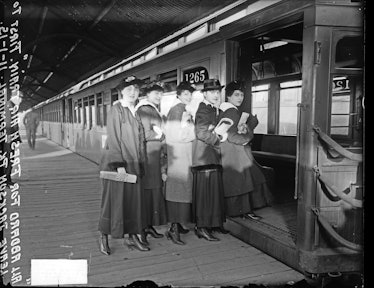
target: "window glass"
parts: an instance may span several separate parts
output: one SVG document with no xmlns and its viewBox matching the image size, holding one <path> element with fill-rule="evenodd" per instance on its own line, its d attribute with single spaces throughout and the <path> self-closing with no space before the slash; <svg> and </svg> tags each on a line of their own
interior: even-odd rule
<svg viewBox="0 0 374 288">
<path fill-rule="evenodd" d="M 279 131 L 278 131 L 280 135 L 296 135 L 297 131 L 297 104 L 301 102 L 301 87 L 292 87 L 292 85 L 298 84 L 300 85 L 302 81 L 293 81 L 291 82 L 280 83 L 280 87 L 291 87 L 293 88 L 285 88 L 280 90 L 279 117 Z"/>
<path fill-rule="evenodd" d="M 267 128 L 268 126 L 268 99 L 269 91 L 267 90 L 262 90 L 261 92 L 261 89 L 268 89 L 269 85 L 263 85 L 259 86 L 256 86 L 252 87 L 252 114 L 257 116 L 259 123 L 257 127 L 255 129 L 255 133 L 259 133 L 266 134 L 268 130 Z"/>
<path fill-rule="evenodd" d="M 333 88 L 331 106 L 331 116 L 330 133 L 333 135 L 338 135 L 349 136 L 350 117 L 351 103 L 351 96 L 349 79 L 346 77 L 338 76 L 333 78 Z"/>
<path fill-rule="evenodd" d="M 97 125 L 103 127 L 104 122 L 103 121 L 103 113 L 104 115 L 103 106 L 104 108 L 103 103 L 102 93 L 98 93 L 97 96 L 97 112 L 96 121 Z"/>
<path fill-rule="evenodd" d="M 359 35 L 346 35 L 340 39 L 337 43 L 336 47 L 335 60 L 335 68 L 363 68 L 363 46 L 364 48 L 363 42 L 363 38 Z"/>
</svg>

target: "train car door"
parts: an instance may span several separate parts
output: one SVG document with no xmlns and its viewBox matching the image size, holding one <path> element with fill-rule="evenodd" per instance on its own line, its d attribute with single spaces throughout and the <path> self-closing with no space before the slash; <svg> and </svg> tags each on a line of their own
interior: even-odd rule
<svg viewBox="0 0 374 288">
<path fill-rule="evenodd" d="M 363 197 L 362 176 L 362 118 L 363 80 L 363 39 L 362 32 L 363 10 L 359 2 L 341 1 L 338 5 L 319 4 L 305 11 L 303 46 L 303 83 L 302 104 L 300 108 L 298 179 L 297 190 L 299 199 L 298 206 L 298 243 L 300 265 L 304 271 L 314 274 L 337 272 L 362 271 L 362 201 Z"/>
<path fill-rule="evenodd" d="M 267 162 L 259 163 L 273 168 L 273 173 L 268 173 L 276 179 L 289 168 L 294 170 L 277 182 L 286 184 L 285 192 L 280 198 L 288 201 L 263 210 L 263 220 L 247 222 L 234 218 L 228 220 L 228 227 L 234 235 L 308 275 L 339 272 L 361 271 L 362 257 L 360 242 L 362 233 L 362 201 L 362 163 L 360 154 L 362 147 L 361 111 L 363 62 L 362 57 L 362 6 L 356 1 L 341 0 L 328 2 L 312 1 L 282 1 L 221 29 L 221 34 L 227 39 L 226 74 L 228 81 L 238 79 L 246 81 L 246 96 L 242 109 L 253 113 L 254 109 L 264 124 L 252 144 L 252 149 Z M 290 123 L 282 123 L 282 114 L 285 110 L 292 118 Z M 331 159 L 331 150 L 337 150 L 351 158 L 340 155 Z M 286 101 L 282 102 L 283 89 L 292 89 L 295 93 L 286 93 Z M 333 188 L 332 195 L 327 196 L 323 189 L 328 185 Z M 291 131 L 293 135 L 282 135 L 282 127 L 289 127 L 284 131 Z M 327 143 L 339 143 L 326 151 Z M 281 186 L 276 186 L 274 191 L 278 196 Z M 343 191 L 339 199 L 333 191 Z M 236 57 L 235 46 L 240 46 Z M 347 210 L 345 205 L 352 207 Z"/>
<path fill-rule="evenodd" d="M 291 1 L 282 1 L 238 21 L 231 26 L 223 27 L 222 32 L 228 39 L 226 46 L 226 76 L 227 82 L 238 79 L 245 82 L 245 99 L 240 110 L 258 115 L 259 125 L 254 129 L 255 136 L 251 143 L 253 155 L 262 168 L 275 201 L 272 206 L 258 208 L 255 213 L 263 218 L 255 221 L 244 219 L 234 218 L 228 219 L 228 228 L 235 236 L 265 252 L 292 267 L 299 270 L 296 230 L 298 214 L 297 208 L 298 202 L 295 198 L 295 181 L 297 150 L 297 127 L 298 123 L 297 104 L 301 102 L 302 80 L 303 36 L 303 9 L 312 3 L 308 1 L 295 2 Z"/>
</svg>

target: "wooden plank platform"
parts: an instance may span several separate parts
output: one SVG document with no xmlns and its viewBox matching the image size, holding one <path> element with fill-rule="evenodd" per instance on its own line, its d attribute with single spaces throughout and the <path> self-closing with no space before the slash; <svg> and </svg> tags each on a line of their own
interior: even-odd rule
<svg viewBox="0 0 374 288">
<path fill-rule="evenodd" d="M 19 212 L 21 259 L 14 263 L 8 263 L 8 273 L 4 275 L 4 283 L 10 283 L 11 267 L 18 267 L 22 275 L 22 281 L 12 284 L 24 286 L 30 282 L 31 259 L 88 259 L 88 286 L 107 287 L 127 285 L 137 280 L 151 280 L 160 285 L 187 286 L 216 286 L 229 285 L 242 286 L 250 283 L 280 285 L 293 281 L 297 282 L 303 278 L 301 274 L 257 249 L 228 234 L 226 235 L 219 234 L 220 242 L 210 242 L 199 239 L 191 232 L 182 237 L 188 244 L 184 246 L 175 245 L 165 239 L 150 239 L 151 251 L 143 252 L 128 250 L 119 239 L 109 240 L 113 254 L 109 256 L 102 255 L 98 248 L 98 234 L 97 227 L 101 200 L 100 183 L 98 175 L 98 165 L 67 150 L 44 138 L 37 138 L 36 150 L 30 150 L 25 142 L 21 144 L 21 158 L 22 174 L 19 179 L 13 178 L 20 186 L 21 203 L 19 207 L 9 205 L 12 199 L 10 191 L 7 187 L 7 215 Z M 8 260 L 12 259 L 10 226 L 4 230 L 8 245 Z M 165 233 L 167 226 L 159 226 L 158 231 Z"/>
</svg>

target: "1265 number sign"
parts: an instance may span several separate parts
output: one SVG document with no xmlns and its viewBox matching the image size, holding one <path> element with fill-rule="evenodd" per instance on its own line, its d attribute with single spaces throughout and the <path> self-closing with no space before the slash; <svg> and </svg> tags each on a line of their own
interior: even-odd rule
<svg viewBox="0 0 374 288">
<path fill-rule="evenodd" d="M 188 82 L 192 84 L 196 84 L 201 83 L 205 80 L 210 78 L 209 77 L 207 69 L 203 67 L 197 67 L 192 69 L 186 70 L 183 73 L 183 80 Z"/>
</svg>

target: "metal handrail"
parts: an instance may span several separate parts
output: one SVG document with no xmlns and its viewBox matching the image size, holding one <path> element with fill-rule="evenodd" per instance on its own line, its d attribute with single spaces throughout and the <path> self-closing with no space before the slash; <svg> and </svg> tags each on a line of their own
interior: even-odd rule
<svg viewBox="0 0 374 288">
<path fill-rule="evenodd" d="M 321 215 L 319 210 L 317 208 L 313 208 L 311 209 L 317 217 L 318 222 L 325 230 L 330 236 L 342 245 L 352 250 L 358 251 L 362 251 L 362 245 L 351 242 L 345 239 L 336 232 L 329 223 L 326 218 Z"/>
<path fill-rule="evenodd" d="M 325 176 L 321 173 L 320 168 L 316 165 L 313 169 L 318 179 L 331 191 L 342 200 L 346 202 L 355 208 L 362 208 L 363 204 L 362 200 L 355 199 L 349 196 L 337 189 L 333 183 Z"/>
<path fill-rule="evenodd" d="M 356 154 L 349 151 L 333 140 L 333 139 L 323 132 L 321 130 L 318 126 L 314 126 L 313 129 L 318 135 L 320 139 L 339 154 L 349 159 L 354 161 L 361 162 L 363 161 L 363 155 L 361 154 Z"/>
</svg>

